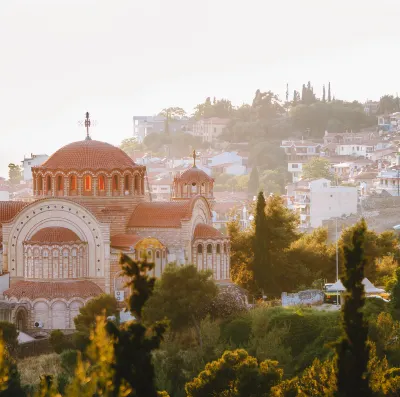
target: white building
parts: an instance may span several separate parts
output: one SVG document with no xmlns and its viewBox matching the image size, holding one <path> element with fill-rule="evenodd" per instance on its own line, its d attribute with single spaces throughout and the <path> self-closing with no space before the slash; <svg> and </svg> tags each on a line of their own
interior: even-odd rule
<svg viewBox="0 0 400 397">
<path fill-rule="evenodd" d="M 391 146 L 391 143 L 387 141 L 377 140 L 371 140 L 361 143 L 352 143 L 338 144 L 336 148 L 336 155 L 342 155 L 359 157 L 370 158 L 372 153 L 378 150 L 385 149 Z"/>
<path fill-rule="evenodd" d="M 25 156 L 23 162 L 22 160 L 23 174 L 23 180 L 26 181 L 30 181 L 33 179 L 32 176 L 32 172 L 31 168 L 35 166 L 39 166 L 45 162 L 49 157 L 49 156 L 45 154 L 41 154 L 37 155 L 31 154 L 31 156 L 27 158 Z"/>
<path fill-rule="evenodd" d="M 331 181 L 322 178 L 313 180 L 305 180 L 298 183 L 294 190 L 294 209 L 300 213 L 300 228 L 314 228 L 322 226 L 322 221 L 334 218 L 357 213 L 358 193 L 356 187 L 336 186 L 331 186 Z"/>
<path fill-rule="evenodd" d="M 247 174 L 247 159 L 241 156 L 236 152 L 223 152 L 211 157 L 207 156 L 206 166 L 208 167 L 217 173 L 224 173 L 238 176 Z"/>
<path fill-rule="evenodd" d="M 5 190 L 0 190 L 0 201 L 9 201 L 10 199 L 10 195 L 9 191 Z"/>
</svg>

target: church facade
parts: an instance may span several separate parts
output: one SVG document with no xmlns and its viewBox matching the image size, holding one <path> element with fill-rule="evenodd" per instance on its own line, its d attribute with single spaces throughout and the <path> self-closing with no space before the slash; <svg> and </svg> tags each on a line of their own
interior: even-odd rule
<svg viewBox="0 0 400 397">
<path fill-rule="evenodd" d="M 155 264 L 153 275 L 159 278 L 168 263 L 195 264 L 199 270 L 211 269 L 215 280 L 229 280 L 229 240 L 211 225 L 211 210 L 213 203 L 213 179 L 194 165 L 174 179 L 171 200 L 167 202 L 152 202 L 145 192 L 145 167 L 137 165 L 120 149 L 109 144 L 88 138 L 83 141 L 75 142 L 65 146 L 52 155 L 44 164 L 32 168 L 35 201 L 31 203 L 19 202 L 0 202 L 0 231 L 2 267 L 2 293 L 11 308 L 10 321 L 16 323 L 19 329 L 38 335 L 46 335 L 53 329 L 70 330 L 75 329 L 73 319 L 88 300 L 103 293 L 112 294 L 124 291 L 124 282 L 118 262 L 120 253 L 125 253 L 138 260 L 145 258 Z"/>
</svg>

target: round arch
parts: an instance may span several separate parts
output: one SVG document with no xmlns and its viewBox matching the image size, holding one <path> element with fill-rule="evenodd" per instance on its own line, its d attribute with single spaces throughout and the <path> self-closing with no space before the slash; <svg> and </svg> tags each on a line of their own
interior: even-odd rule
<svg viewBox="0 0 400 397">
<path fill-rule="evenodd" d="M 3 224 L 3 237 L 4 245 L 3 249 L 4 261 L 12 277 L 23 277 L 23 242 L 30 238 L 34 233 L 43 228 L 56 226 L 65 227 L 75 232 L 81 240 L 87 242 L 88 246 L 88 250 L 89 277 L 103 277 L 108 273 L 109 269 L 110 236 L 109 225 L 103 224 L 96 219 L 92 213 L 77 203 L 63 199 L 46 199 L 39 200 L 24 208 L 11 222 Z"/>
</svg>

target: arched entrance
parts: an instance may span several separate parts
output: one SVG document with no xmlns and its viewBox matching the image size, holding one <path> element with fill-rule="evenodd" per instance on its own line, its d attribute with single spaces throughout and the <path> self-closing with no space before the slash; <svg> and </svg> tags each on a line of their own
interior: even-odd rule
<svg viewBox="0 0 400 397">
<path fill-rule="evenodd" d="M 28 320 L 28 315 L 26 309 L 22 308 L 18 308 L 17 311 L 15 319 L 15 324 L 18 331 L 25 332 L 26 328 L 27 330 Z"/>
</svg>

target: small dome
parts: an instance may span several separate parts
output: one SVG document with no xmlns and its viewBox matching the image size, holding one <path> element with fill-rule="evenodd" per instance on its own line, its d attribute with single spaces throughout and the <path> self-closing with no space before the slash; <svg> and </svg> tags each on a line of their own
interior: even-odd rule
<svg viewBox="0 0 400 397">
<path fill-rule="evenodd" d="M 108 143 L 92 140 L 85 140 L 68 144 L 57 151 L 45 162 L 40 166 L 35 168 L 41 169 L 60 170 L 102 170 L 125 169 L 137 166 L 130 157 L 122 150 Z"/>
<path fill-rule="evenodd" d="M 60 227 L 47 227 L 49 228 L 44 228 L 35 233 L 29 240 L 30 243 L 53 243 L 74 242 L 80 242 L 80 238 L 71 230 L 66 228 Z"/>
<path fill-rule="evenodd" d="M 213 227 L 209 225 L 201 223 L 195 227 L 194 236 L 195 239 L 222 239 L 226 237 L 219 231 Z"/>
<path fill-rule="evenodd" d="M 178 178 L 180 181 L 188 183 L 192 183 L 194 182 L 198 183 L 209 182 L 213 181 L 213 178 L 212 178 L 203 171 L 195 166 L 192 167 L 184 171 Z"/>
</svg>

